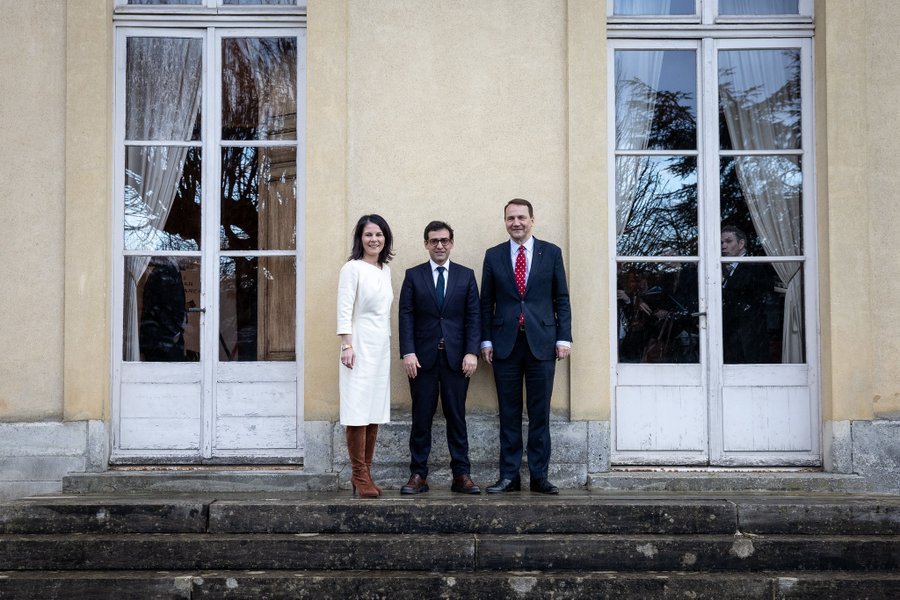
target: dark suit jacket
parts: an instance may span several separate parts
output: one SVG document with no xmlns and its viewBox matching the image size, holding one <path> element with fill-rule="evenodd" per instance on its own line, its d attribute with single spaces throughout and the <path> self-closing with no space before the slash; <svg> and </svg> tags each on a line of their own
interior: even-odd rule
<svg viewBox="0 0 900 600">
<path fill-rule="evenodd" d="M 524 312 L 525 332 L 532 354 L 540 360 L 554 360 L 556 341 L 572 341 L 571 330 L 571 312 L 565 272 L 560 247 L 535 238 L 531 268 L 526 285 L 524 297 L 520 297 L 516 283 L 512 265 L 509 240 L 485 251 L 481 295 L 482 340 L 492 341 L 495 358 L 504 359 L 511 353 L 518 334 L 518 321 L 520 312 Z"/>
<path fill-rule="evenodd" d="M 473 270 L 452 261 L 447 274 L 447 285 L 443 307 L 438 309 L 435 286 L 429 261 L 406 271 L 400 294 L 399 307 L 399 340 L 401 357 L 414 352 L 423 369 L 430 369 L 435 365 L 438 355 L 438 343 L 442 337 L 445 342 L 447 359 L 452 368 L 461 370 L 463 356 L 469 353 L 477 355 L 479 350 L 480 334 L 479 302 L 477 284 Z"/>
<path fill-rule="evenodd" d="M 724 342 L 724 358 L 726 363 L 762 363 L 769 362 L 768 357 L 765 305 L 766 297 L 773 289 L 775 273 L 770 265 L 758 263 L 739 263 L 730 276 L 723 276 L 724 286 L 722 290 Z"/>
</svg>

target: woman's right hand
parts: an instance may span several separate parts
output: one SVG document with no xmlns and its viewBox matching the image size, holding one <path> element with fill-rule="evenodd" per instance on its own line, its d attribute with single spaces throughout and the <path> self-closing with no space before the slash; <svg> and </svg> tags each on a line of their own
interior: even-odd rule
<svg viewBox="0 0 900 600">
<path fill-rule="evenodd" d="M 352 369 L 354 364 L 355 358 L 355 354 L 353 348 L 348 348 L 341 351 L 341 364 L 346 367 Z"/>
</svg>

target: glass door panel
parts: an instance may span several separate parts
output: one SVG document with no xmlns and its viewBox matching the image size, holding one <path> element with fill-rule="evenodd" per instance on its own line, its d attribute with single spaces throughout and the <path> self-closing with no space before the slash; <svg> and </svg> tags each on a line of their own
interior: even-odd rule
<svg viewBox="0 0 900 600">
<path fill-rule="evenodd" d="M 615 0 L 613 8 L 613 15 L 618 16 L 692 15 L 696 14 L 695 0 Z"/>
</svg>

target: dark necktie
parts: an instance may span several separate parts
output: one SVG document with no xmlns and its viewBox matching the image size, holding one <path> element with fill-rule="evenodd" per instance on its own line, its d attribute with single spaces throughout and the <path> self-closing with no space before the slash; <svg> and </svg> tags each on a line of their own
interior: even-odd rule
<svg viewBox="0 0 900 600">
<path fill-rule="evenodd" d="M 444 299 L 445 293 L 445 281 L 444 272 L 445 268 L 441 266 L 437 267 L 438 275 L 436 286 L 436 293 L 438 306 L 442 307 Z"/>
<path fill-rule="evenodd" d="M 524 296 L 525 290 L 526 266 L 526 250 L 524 245 L 520 245 L 516 258 L 514 272 L 517 285 L 520 296 Z M 524 313 L 520 313 L 519 320 L 519 326 L 523 325 L 524 321 Z"/>
</svg>

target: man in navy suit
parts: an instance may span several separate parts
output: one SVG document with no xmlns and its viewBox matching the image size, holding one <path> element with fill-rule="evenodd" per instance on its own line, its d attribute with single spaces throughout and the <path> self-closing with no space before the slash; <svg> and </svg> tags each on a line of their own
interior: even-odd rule
<svg viewBox="0 0 900 600">
<path fill-rule="evenodd" d="M 480 335 L 479 299 L 474 270 L 448 260 L 454 243 L 453 229 L 446 223 L 432 220 L 424 229 L 424 244 L 431 260 L 406 271 L 399 300 L 399 328 L 400 348 L 405 370 L 409 378 L 412 400 L 412 424 L 409 444 L 411 457 L 409 482 L 401 488 L 401 494 L 416 494 L 428 491 L 428 459 L 431 447 L 431 427 L 439 396 L 445 418 L 453 478 L 451 491 L 478 495 L 481 489 L 471 480 L 465 412 L 465 405 L 469 379 L 476 369 Z"/>
<path fill-rule="evenodd" d="M 558 246 L 532 237 L 531 232 L 534 222 L 533 207 L 527 200 L 513 199 L 504 207 L 505 225 L 511 239 L 485 251 L 481 292 L 482 358 L 492 365 L 498 397 L 500 424 L 500 444 L 499 481 L 486 489 L 489 494 L 521 490 L 520 469 L 523 447 L 522 438 L 523 380 L 527 391 L 527 408 L 529 420 L 527 450 L 531 491 L 548 494 L 558 494 L 558 488 L 548 480 L 548 468 L 551 446 L 549 427 L 550 402 L 555 372 L 555 361 L 568 358 L 571 348 L 571 311 L 562 254 Z"/>
</svg>

